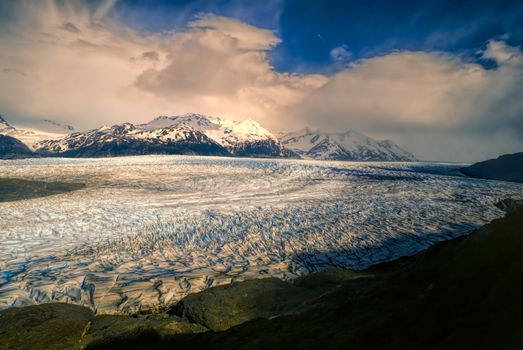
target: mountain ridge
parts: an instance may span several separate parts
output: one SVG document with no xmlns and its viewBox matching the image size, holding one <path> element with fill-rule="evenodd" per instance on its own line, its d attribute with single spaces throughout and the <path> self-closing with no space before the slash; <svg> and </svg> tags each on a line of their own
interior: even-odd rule
<svg viewBox="0 0 523 350">
<path fill-rule="evenodd" d="M 176 127 L 168 127 L 160 129 L 142 130 L 130 123 L 124 123 L 119 125 L 105 126 L 82 133 L 73 133 L 60 140 L 53 140 L 41 141 L 34 146 L 39 154 L 48 156 L 83 157 L 94 157 L 154 154 L 189 154 L 225 156 L 229 153 L 222 147 L 197 130 L 188 125 L 183 124 Z"/>
<path fill-rule="evenodd" d="M 373 161 L 415 161 L 416 159 L 414 155 L 400 147 L 391 140 L 378 141 L 354 130 L 348 130 L 344 132 L 330 133 L 316 129 L 305 128 L 294 132 L 287 133 L 281 136 L 282 143 L 288 148 L 299 154 L 303 157 L 320 160 Z"/>
<path fill-rule="evenodd" d="M 10 125 L 2 118 L 0 122 L 0 134 L 5 134 L 19 139 L 40 156 L 89 157 L 99 157 L 156 154 L 176 154 L 209 155 L 268 158 L 294 158 L 345 161 L 412 161 L 417 160 L 413 155 L 390 140 L 378 141 L 354 130 L 332 133 L 305 128 L 295 132 L 275 135 L 251 118 L 237 121 L 195 113 L 188 113 L 174 116 L 161 115 L 146 123 L 134 124 L 127 122 L 110 126 L 106 125 L 87 131 L 79 132 L 69 125 L 64 125 L 47 119 L 41 122 L 59 133 L 55 133 L 18 129 Z"/>
</svg>

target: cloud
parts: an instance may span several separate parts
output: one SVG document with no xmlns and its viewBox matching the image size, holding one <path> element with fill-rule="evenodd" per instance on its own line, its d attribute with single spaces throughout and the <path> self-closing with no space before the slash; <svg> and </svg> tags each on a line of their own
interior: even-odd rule
<svg viewBox="0 0 523 350">
<path fill-rule="evenodd" d="M 158 45 L 156 38 L 145 38 L 132 31 L 113 24 L 103 18 L 113 2 L 103 2 L 99 8 L 93 8 L 74 2 L 67 2 L 61 6 L 53 1 L 40 1 L 36 2 L 21 1 L 12 9 L 14 18 L 0 29 L 0 60 L 3 71 L 22 71 L 25 75 L 2 74 L 2 87 L 0 91 L 0 104 L 4 114 L 20 118 L 51 118 L 69 122 L 81 127 L 116 119 L 129 110 L 128 104 L 132 97 L 137 97 L 129 87 L 137 75 L 147 67 L 146 63 L 129 62 L 129 58 Z M 145 106 L 133 105 L 138 111 L 146 112 Z"/>
<path fill-rule="evenodd" d="M 174 33 L 170 39 L 170 44 L 164 48 L 168 61 L 162 68 L 146 70 L 136 78 L 135 86 L 141 90 L 171 101 L 178 99 L 188 102 L 200 109 L 203 107 L 221 114 L 246 115 L 256 118 L 268 125 L 275 124 L 271 118 L 283 107 L 297 103 L 310 91 L 324 84 L 328 78 L 318 75 L 307 75 L 287 74 L 275 72 L 267 58 L 267 51 L 280 41 L 272 32 L 247 25 L 238 21 L 216 16 L 206 15 L 189 24 L 190 31 Z"/>
<path fill-rule="evenodd" d="M 204 14 L 189 23 L 188 27 L 198 30 L 203 29 L 203 30 L 207 29 L 213 31 L 218 31 L 224 35 L 237 41 L 238 48 L 250 50 L 267 50 L 280 43 L 280 39 L 274 35 L 273 31 L 258 28 L 235 19 L 209 14 Z"/>
<path fill-rule="evenodd" d="M 497 67 L 493 69 L 486 69 L 481 65 L 464 61 L 457 56 L 435 52 L 396 52 L 381 56 L 357 61 L 332 77 L 325 85 L 311 93 L 302 104 L 292 111 L 300 120 L 312 125 L 328 125 L 333 131 L 349 127 L 369 133 L 399 140 L 422 158 L 435 159 L 469 160 L 523 149 L 523 74 L 522 53 L 519 49 L 498 41 L 489 41 L 483 54 L 483 58 L 495 60 Z"/>
<path fill-rule="evenodd" d="M 69 22 L 67 22 L 62 25 L 59 26 L 59 28 L 72 33 L 80 33 L 80 29 L 79 29 L 73 24 Z"/>
<path fill-rule="evenodd" d="M 158 62 L 160 60 L 160 56 L 158 52 L 154 51 L 147 51 L 140 54 L 140 55 L 136 57 L 132 57 L 131 60 L 149 60 L 154 62 Z"/>
<path fill-rule="evenodd" d="M 345 44 L 342 45 L 334 48 L 330 51 L 330 59 L 337 63 L 342 63 L 344 64 L 348 62 L 352 57 L 352 53 L 348 50 L 348 46 Z"/>
<path fill-rule="evenodd" d="M 503 41 L 497 41 L 491 40 L 488 44 L 485 51 L 483 53 L 482 57 L 486 59 L 490 59 L 494 61 L 498 64 L 507 64 L 513 66 L 521 66 L 523 62 L 522 63 L 523 56 L 521 52 L 518 48 L 509 46 Z"/>
<path fill-rule="evenodd" d="M 395 52 L 346 64 L 351 57 L 347 46 L 343 45 L 331 51 L 332 64 L 344 63 L 333 76 L 277 72 L 271 64 L 267 55 L 280 41 L 274 32 L 247 24 L 235 19 L 202 13 L 181 29 L 158 33 L 143 34 L 119 22 L 110 15 L 115 1 L 95 2 L 17 1 L 8 6 L 10 20 L 0 23 L 0 105 L 6 118 L 53 119 L 84 128 L 127 121 L 143 122 L 162 114 L 174 114 L 192 111 L 237 119 L 252 117 L 274 131 L 297 129 L 307 125 L 333 130 L 356 129 L 374 136 L 394 139 L 423 159 L 474 160 L 523 149 L 523 55 L 520 49 L 499 41 L 489 41 L 481 54 L 482 59 L 494 62 L 496 67 L 488 69 L 457 56 L 438 52 Z"/>
<path fill-rule="evenodd" d="M 182 30 L 149 34 L 142 34 L 114 20 L 109 14 L 114 1 L 103 2 L 97 8 L 74 2 L 63 4 L 48 0 L 39 2 L 24 2 L 14 9 L 16 21 L 0 32 L 0 57 L 3 87 L 0 91 L 0 102 L 4 114 L 21 117 L 58 119 L 85 128 L 126 121 L 145 121 L 161 114 L 172 114 L 192 111 L 239 119 L 253 117 L 270 127 L 276 125 L 274 117 L 281 108 L 297 102 L 309 92 L 325 83 L 327 78 L 320 75 L 304 75 L 280 73 L 274 71 L 267 58 L 267 52 L 281 41 L 272 31 L 255 27 L 234 19 L 207 14 L 199 15 Z M 25 76 L 9 74 L 18 71 L 26 72 Z"/>
</svg>

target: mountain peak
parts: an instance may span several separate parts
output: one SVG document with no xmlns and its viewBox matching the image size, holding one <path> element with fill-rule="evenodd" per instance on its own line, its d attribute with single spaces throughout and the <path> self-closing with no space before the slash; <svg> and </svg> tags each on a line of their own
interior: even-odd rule
<svg viewBox="0 0 523 350">
<path fill-rule="evenodd" d="M 182 123 L 189 124 L 195 128 L 206 128 L 211 126 L 212 122 L 209 117 L 200 114 L 194 113 L 186 113 L 181 115 L 167 116 L 159 116 L 147 123 L 138 125 L 137 126 L 142 129 L 148 130 L 152 130 L 160 128 L 171 127 L 176 127 Z"/>
<path fill-rule="evenodd" d="M 347 130 L 343 132 L 338 133 L 340 134 L 349 136 L 352 135 L 361 135 L 366 136 L 361 133 L 357 131 L 350 129 Z"/>
<path fill-rule="evenodd" d="M 251 118 L 248 118 L 242 121 L 243 122 L 238 123 L 234 129 L 239 132 L 247 134 L 260 135 L 272 135 L 268 130 L 264 128 L 257 122 Z"/>
<path fill-rule="evenodd" d="M 204 119 L 208 119 L 208 117 L 202 114 L 191 112 L 187 112 L 189 113 L 185 113 L 177 117 L 187 118 Z"/>
<path fill-rule="evenodd" d="M 238 122 L 238 126 L 243 126 L 241 127 L 255 129 L 261 128 L 261 125 L 254 120 L 250 118 L 246 118 L 248 119 L 245 119 L 239 123 Z"/>
<path fill-rule="evenodd" d="M 244 119 L 241 123 L 243 123 L 252 124 L 259 125 L 255 120 L 249 117 L 249 118 Z"/>
<path fill-rule="evenodd" d="M 103 125 L 96 130 L 101 131 L 103 131 L 111 129 L 111 127 L 109 125 L 105 124 Z"/>
<path fill-rule="evenodd" d="M 12 126 L 0 115 L 0 131 L 6 132 L 9 131 L 14 131 L 17 129 Z"/>
</svg>

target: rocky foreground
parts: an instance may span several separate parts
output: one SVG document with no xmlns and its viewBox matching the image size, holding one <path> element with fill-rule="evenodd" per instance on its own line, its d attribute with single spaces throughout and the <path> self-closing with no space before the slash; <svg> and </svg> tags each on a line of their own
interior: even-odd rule
<svg viewBox="0 0 523 350">
<path fill-rule="evenodd" d="M 10 309 L 0 312 L 0 349 L 175 349 L 257 349 L 261 348 L 386 349 L 429 349 L 474 348 L 521 349 L 523 345 L 523 304 L 521 297 L 523 290 L 523 209 L 521 201 L 506 200 L 497 204 L 508 213 L 503 219 L 498 219 L 467 236 L 439 244 L 421 254 L 358 272 L 346 270 L 328 270 L 288 282 L 272 279 L 252 280 L 214 288 L 191 295 L 159 314 L 124 316 L 95 315 L 89 309 L 67 304 L 48 304 Z"/>
</svg>

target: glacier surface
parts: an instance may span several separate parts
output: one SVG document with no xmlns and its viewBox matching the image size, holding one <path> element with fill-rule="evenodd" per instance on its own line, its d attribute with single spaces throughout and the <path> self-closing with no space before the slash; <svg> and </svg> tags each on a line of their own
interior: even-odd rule
<svg viewBox="0 0 523 350">
<path fill-rule="evenodd" d="M 85 189 L 53 196 L 0 204 L 0 309 L 46 302 L 68 302 L 87 306 L 100 313 L 133 313 L 141 310 L 160 309 L 190 293 L 238 280 L 271 276 L 290 278 L 331 267 L 362 269 L 373 264 L 416 253 L 437 242 L 465 234 L 483 224 L 504 214 L 492 204 L 507 197 L 523 198 L 523 184 L 467 178 L 456 172 L 460 165 L 435 163 L 321 162 L 316 161 L 177 156 L 140 156 L 96 159 L 73 159 L 51 158 L 0 161 L 0 177 L 13 177 L 33 180 L 83 182 L 87 185 Z"/>
</svg>

